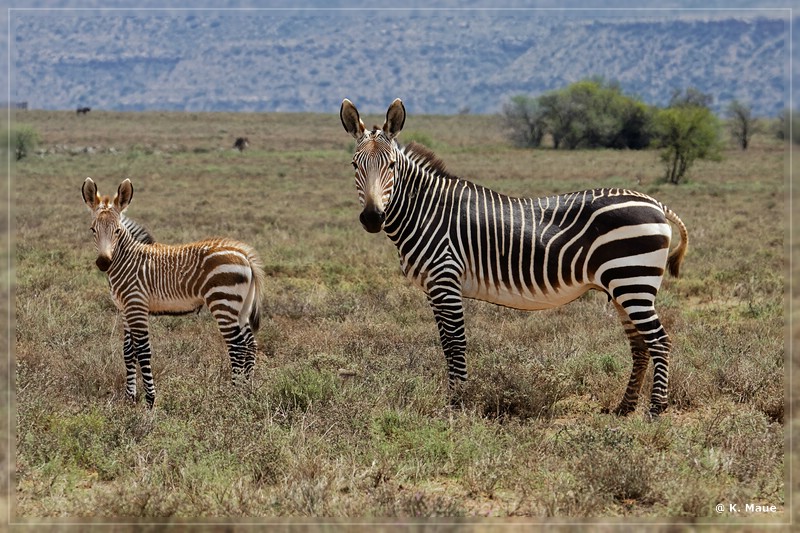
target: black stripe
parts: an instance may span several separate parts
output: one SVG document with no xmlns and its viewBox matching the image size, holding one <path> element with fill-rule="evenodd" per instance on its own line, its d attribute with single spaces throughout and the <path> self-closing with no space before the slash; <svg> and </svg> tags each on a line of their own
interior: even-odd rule
<svg viewBox="0 0 800 533">
<path fill-rule="evenodd" d="M 631 313 L 627 314 L 632 321 L 642 320 L 655 317 L 656 315 L 655 310 L 644 311 Z"/>
<path fill-rule="evenodd" d="M 243 274 L 236 272 L 224 272 L 215 274 L 206 279 L 202 289 L 202 294 L 204 294 L 213 288 L 220 288 L 229 287 L 241 284 L 245 284 L 248 282 L 248 278 Z"/>
<path fill-rule="evenodd" d="M 669 245 L 669 239 L 663 235 L 644 235 L 635 237 L 615 240 L 604 244 L 596 248 L 589 259 L 588 268 L 588 272 L 592 275 L 598 270 L 600 266 L 613 259 L 629 256 L 643 254 L 667 248 Z"/>
<path fill-rule="evenodd" d="M 616 299 L 625 294 L 638 293 L 645 293 L 652 294 L 654 297 L 657 293 L 656 288 L 650 285 L 629 285 L 616 287 L 613 291 L 612 295 L 614 299 Z M 648 302 L 648 305 L 652 305 L 652 303 Z"/>
<path fill-rule="evenodd" d="M 632 307 L 648 307 L 653 308 L 653 302 L 649 300 L 641 299 L 631 299 L 627 300 L 621 304 L 626 310 Z"/>
<path fill-rule="evenodd" d="M 629 266 L 626 266 L 611 268 L 604 271 L 600 278 L 601 285 L 607 288 L 614 279 L 624 279 L 645 276 L 663 276 L 664 270 L 663 268 L 648 266 L 642 266 L 633 265 Z"/>
</svg>

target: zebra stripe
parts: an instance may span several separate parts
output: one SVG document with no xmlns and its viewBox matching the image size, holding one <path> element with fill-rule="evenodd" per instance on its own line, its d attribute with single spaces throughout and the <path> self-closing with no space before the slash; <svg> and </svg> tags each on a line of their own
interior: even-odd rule
<svg viewBox="0 0 800 533">
<path fill-rule="evenodd" d="M 93 181 L 87 177 L 82 188 L 82 196 L 93 215 L 92 229 L 98 254 L 97 266 L 107 274 L 113 300 L 123 315 L 123 353 L 126 370 L 126 395 L 133 401 L 136 396 L 136 364 L 141 370 L 148 408 L 154 406 L 155 394 L 151 364 L 152 352 L 149 339 L 148 321 L 150 314 L 181 314 L 198 310 L 205 305 L 217 322 L 230 356 L 233 381 L 250 378 L 255 361 L 257 345 L 254 335 L 259 326 L 260 308 L 264 283 L 263 265 L 254 250 L 246 244 L 227 238 L 209 239 L 189 244 L 173 245 L 146 242 L 153 237 L 140 226 L 122 215 L 132 198 L 133 190 L 130 180 L 123 181 L 113 199 L 100 196 Z"/>
<path fill-rule="evenodd" d="M 437 324 L 448 369 L 449 389 L 467 378 L 463 308 L 463 298 L 472 298 L 523 310 L 549 309 L 573 301 L 589 290 L 603 290 L 615 305 L 630 343 L 634 365 L 626 391 L 615 412 L 624 415 L 635 409 L 649 357 L 654 361 L 654 377 L 649 413 L 655 417 L 667 407 L 668 361 L 671 344 L 653 305 L 667 268 L 676 276 L 689 244 L 685 225 L 672 210 L 645 194 L 625 189 L 602 188 L 540 198 L 513 198 L 448 174 L 443 163 L 431 151 L 415 142 L 401 148 L 394 139 L 405 123 L 405 109 L 399 98 L 389 107 L 383 128 L 366 129 L 354 104 L 345 99 L 339 113 L 344 128 L 357 140 L 353 162 L 356 184 L 362 209 L 360 220 L 367 232 L 384 231 L 398 249 L 403 273 L 426 292 Z M 678 229 L 682 240 L 673 252 L 669 252 L 673 223 Z"/>
<path fill-rule="evenodd" d="M 125 227 L 134 239 L 146 244 L 151 244 L 155 242 L 155 238 L 152 234 L 146 227 L 124 215 L 121 215 L 120 220 L 123 227 Z"/>
</svg>

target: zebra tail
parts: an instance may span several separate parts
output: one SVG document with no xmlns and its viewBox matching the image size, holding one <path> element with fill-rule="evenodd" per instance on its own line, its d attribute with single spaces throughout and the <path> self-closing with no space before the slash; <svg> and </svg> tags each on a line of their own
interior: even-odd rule
<svg viewBox="0 0 800 533">
<path fill-rule="evenodd" d="M 265 276 L 263 264 L 258 256 L 253 249 L 248 247 L 246 251 L 252 274 L 252 278 L 245 304 L 244 309 L 250 309 L 248 320 L 254 333 L 260 328 L 261 305 L 264 292 L 265 280 Z M 243 326 L 242 319 L 245 314 L 244 312 L 240 318 L 240 325 Z"/>
<path fill-rule="evenodd" d="M 678 227 L 681 240 L 679 244 L 670 254 L 668 258 L 667 264 L 670 274 L 677 277 L 680 271 L 680 267 L 688 248 L 688 232 L 686 227 L 678 215 L 668 208 L 664 207 L 666 217 L 674 224 Z"/>
</svg>

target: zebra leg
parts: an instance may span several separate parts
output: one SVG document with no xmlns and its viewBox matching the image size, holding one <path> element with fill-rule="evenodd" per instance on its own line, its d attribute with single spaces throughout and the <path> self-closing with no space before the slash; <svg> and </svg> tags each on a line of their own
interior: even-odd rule
<svg viewBox="0 0 800 533">
<path fill-rule="evenodd" d="M 250 324 L 246 324 L 244 328 L 242 328 L 240 336 L 243 355 L 242 354 L 243 366 L 243 372 L 245 380 L 249 380 L 252 374 L 256 358 L 257 344 Z"/>
<path fill-rule="evenodd" d="M 155 389 L 151 365 L 152 352 L 150 343 L 148 329 L 137 331 L 132 331 L 132 337 L 135 351 L 142 377 L 146 403 L 148 408 L 153 408 L 155 399 Z"/>
<path fill-rule="evenodd" d="M 155 390 L 151 366 L 151 348 L 149 338 L 148 309 L 129 305 L 126 310 L 124 319 L 130 340 L 132 353 L 131 360 L 134 354 L 141 371 L 146 402 L 149 409 L 153 407 L 155 398 Z M 131 369 L 126 358 L 126 366 L 128 370 L 128 391 L 131 391 L 131 383 L 133 383 L 133 390 L 135 394 L 135 375 L 131 378 Z"/>
<path fill-rule="evenodd" d="M 651 394 L 651 401 L 649 413 L 652 419 L 656 417 L 666 410 L 668 403 L 668 392 L 669 358 L 672 344 L 658 317 L 656 315 L 652 324 L 652 334 L 645 337 L 654 366 L 653 379 L 653 386 Z"/>
<path fill-rule="evenodd" d="M 249 323 L 243 328 L 239 326 L 237 322 L 227 323 L 221 322 L 222 317 L 218 317 L 218 321 L 219 329 L 225 341 L 230 359 L 231 364 L 232 380 L 234 384 L 242 380 L 248 380 L 252 374 L 256 355 L 256 341 Z"/>
<path fill-rule="evenodd" d="M 641 300 L 632 301 L 630 300 L 621 304 L 626 320 L 632 324 L 646 346 L 654 365 L 653 378 L 653 383 L 649 413 L 651 418 L 655 418 L 667 408 L 669 355 L 671 348 L 671 342 L 651 302 L 645 306 Z M 635 360 L 631 381 L 633 381 L 636 370 L 636 362 Z M 635 312 L 629 309 L 636 306 Z M 632 348 L 635 341 L 631 340 Z M 639 364 L 646 368 L 646 364 Z M 629 304 L 627 308 L 624 304 Z"/>
<path fill-rule="evenodd" d="M 437 326 L 448 369 L 448 388 L 451 394 L 451 405 L 459 404 L 458 400 L 453 394 L 458 384 L 467 379 L 467 372 L 465 355 L 466 347 L 466 342 L 463 307 L 463 301 L 460 290 L 456 282 L 439 282 L 429 286 L 428 297 Z"/>
<path fill-rule="evenodd" d="M 131 331 L 126 327 L 124 331 L 123 350 L 124 361 L 126 369 L 126 397 L 131 401 L 135 403 L 136 399 L 136 354 Z"/>
<path fill-rule="evenodd" d="M 612 412 L 617 415 L 624 416 L 635 410 L 649 360 L 649 352 L 644 338 L 638 331 L 625 310 L 621 305 L 615 302 L 615 305 L 630 343 L 633 362 L 633 366 L 629 382 L 623 397 L 616 409 Z"/>
</svg>

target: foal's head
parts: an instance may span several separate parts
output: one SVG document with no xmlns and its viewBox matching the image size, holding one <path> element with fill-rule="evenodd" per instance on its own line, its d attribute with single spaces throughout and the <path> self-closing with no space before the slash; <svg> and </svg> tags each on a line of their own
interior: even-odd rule
<svg viewBox="0 0 800 533">
<path fill-rule="evenodd" d="M 98 193 L 96 185 L 91 178 L 87 177 L 82 187 L 82 196 L 84 201 L 93 215 L 91 227 L 98 255 L 96 262 L 99 269 L 104 272 L 110 267 L 115 250 L 123 230 L 120 218 L 122 214 L 129 205 L 133 195 L 133 188 L 129 179 L 125 179 L 119 186 L 117 192 L 113 198 L 102 196 Z"/>
</svg>

